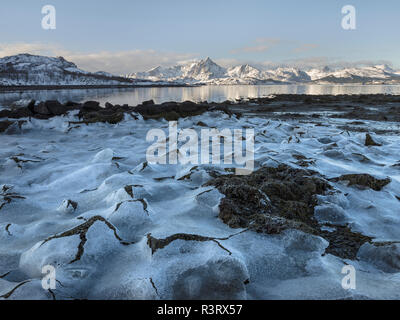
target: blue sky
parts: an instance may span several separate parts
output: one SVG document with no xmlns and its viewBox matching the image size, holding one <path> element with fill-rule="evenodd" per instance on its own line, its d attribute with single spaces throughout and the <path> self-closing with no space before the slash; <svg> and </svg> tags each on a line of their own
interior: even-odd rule
<svg viewBox="0 0 400 320">
<path fill-rule="evenodd" d="M 139 72 L 158 65 L 170 65 L 180 61 L 210 56 L 214 60 L 224 65 L 229 65 L 247 62 L 257 65 L 284 64 L 306 65 L 323 64 L 392 62 L 395 67 L 400 67 L 399 42 L 400 18 L 400 2 L 396 0 L 377 1 L 373 0 L 302 0 L 245 0 L 205 0 L 199 1 L 185 0 L 148 0 L 144 1 L 126 0 L 103 1 L 87 0 L 2 0 L 0 15 L 0 56 L 23 52 L 38 54 L 61 55 L 76 62 L 80 67 L 93 71 L 100 69 L 117 73 Z M 43 30 L 41 26 L 41 8 L 48 4 L 54 5 L 57 11 L 57 30 Z M 341 25 L 342 15 L 341 8 L 349 3 L 357 9 L 357 30 L 342 30 Z"/>
</svg>

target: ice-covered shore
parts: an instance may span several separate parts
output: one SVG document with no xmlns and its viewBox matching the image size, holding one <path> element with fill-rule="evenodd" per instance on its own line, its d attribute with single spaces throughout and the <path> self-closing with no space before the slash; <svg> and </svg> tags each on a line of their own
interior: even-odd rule
<svg viewBox="0 0 400 320">
<path fill-rule="evenodd" d="M 250 228 L 231 228 L 219 218 L 221 200 L 225 197 L 217 188 L 207 183 L 218 175 L 229 175 L 226 166 L 204 165 L 154 165 L 146 162 L 146 133 L 155 127 L 169 132 L 166 119 L 144 119 L 140 113 L 125 113 L 117 124 L 87 121 L 78 123 L 77 111 L 47 119 L 23 118 L 21 125 L 13 125 L 0 135 L 0 296 L 4 299 L 400 299 L 400 173 L 400 144 L 398 123 L 371 120 L 355 123 L 355 119 L 324 117 L 280 117 L 244 113 L 241 117 L 219 110 L 206 110 L 201 114 L 178 119 L 178 128 L 200 130 L 206 126 L 221 129 L 255 128 L 255 157 L 256 169 L 263 167 L 277 168 L 281 163 L 300 170 L 313 170 L 332 187 L 333 191 L 319 196 L 313 217 L 328 231 L 338 226 L 347 226 L 354 232 L 372 238 L 371 243 L 364 242 L 354 259 L 326 252 L 330 242 L 325 238 L 296 228 L 288 228 L 276 233 L 258 233 Z M 390 181 L 379 191 L 333 179 L 348 174 L 367 174 Z M 42 285 L 42 268 L 45 264 L 56 267 L 57 286 L 55 290 L 43 290 Z M 346 291 L 342 286 L 342 268 L 350 263 L 356 269 L 356 289 Z M 368 129 L 377 145 L 365 146 L 366 133 L 360 127 Z"/>
</svg>

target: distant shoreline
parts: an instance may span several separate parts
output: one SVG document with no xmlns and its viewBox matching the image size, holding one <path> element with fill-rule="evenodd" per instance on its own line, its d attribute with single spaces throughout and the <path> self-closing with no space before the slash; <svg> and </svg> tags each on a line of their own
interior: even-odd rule
<svg viewBox="0 0 400 320">
<path fill-rule="evenodd" d="M 53 86 L 46 85 L 24 86 L 0 86 L 0 92 L 5 92 L 28 91 L 51 90 L 74 90 L 97 89 L 119 89 L 142 88 L 146 88 L 169 87 L 194 87 L 194 85 L 180 84 L 152 84 L 150 85 L 51 85 Z"/>
</svg>

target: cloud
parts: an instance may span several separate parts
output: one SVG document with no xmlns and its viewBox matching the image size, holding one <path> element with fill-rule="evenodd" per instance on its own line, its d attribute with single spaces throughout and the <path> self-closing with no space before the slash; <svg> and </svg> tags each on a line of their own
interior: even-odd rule
<svg viewBox="0 0 400 320">
<path fill-rule="evenodd" d="M 235 49 L 230 51 L 231 54 L 248 53 L 256 53 L 265 52 L 272 48 L 280 43 L 280 39 L 266 38 L 259 38 L 254 41 L 253 45 L 243 47 Z"/>
<path fill-rule="evenodd" d="M 141 71 L 146 71 L 157 66 L 170 66 L 196 60 L 199 58 L 197 54 L 184 53 L 164 52 L 153 50 L 136 50 L 113 52 L 109 51 L 105 51 L 94 53 L 73 52 L 55 44 L 31 43 L 21 43 L 5 44 L 0 43 L 0 57 L 8 56 L 23 53 L 52 56 L 62 56 L 66 59 L 77 64 L 81 68 L 85 70 L 94 72 L 99 71 L 105 71 L 118 75 L 131 73 Z M 294 67 L 304 69 L 328 66 L 332 68 L 337 68 L 367 66 L 371 66 L 379 64 L 386 64 L 393 67 L 392 62 L 385 60 L 369 60 L 347 61 L 339 57 L 312 57 L 297 59 L 288 59 L 280 61 L 256 61 L 249 59 L 223 58 L 217 59 L 214 61 L 224 67 L 230 67 L 244 64 L 248 64 L 262 70 L 280 67 Z M 263 49 L 257 46 L 277 45 L 282 42 L 277 39 L 261 38 L 255 40 L 252 48 L 244 52 L 256 52 Z M 298 51 L 314 49 L 315 45 L 307 44 L 297 46 Z"/>
<path fill-rule="evenodd" d="M 312 57 L 296 59 L 288 59 L 278 62 L 265 61 L 258 64 L 261 67 L 265 68 L 288 67 L 293 67 L 303 69 L 318 68 L 322 68 L 326 66 L 333 68 L 349 68 L 356 67 L 373 66 L 382 64 L 386 64 L 389 66 L 393 66 L 392 62 L 387 60 L 362 60 L 346 61 L 341 58 L 337 57 L 328 57 L 323 56 L 319 57 Z"/>
<path fill-rule="evenodd" d="M 140 71 L 146 71 L 156 66 L 169 66 L 177 64 L 190 59 L 195 59 L 198 55 L 187 53 L 164 52 L 153 50 L 134 50 L 114 52 L 106 51 L 91 53 L 73 52 L 55 44 L 31 43 L 0 44 L 0 57 L 8 56 L 17 54 L 26 53 L 37 55 L 58 56 L 62 56 L 66 59 L 76 64 L 82 69 L 93 72 L 100 71 L 106 71 L 117 75 L 130 73 Z"/>
<path fill-rule="evenodd" d="M 35 55 L 53 55 L 53 53 L 57 51 L 62 50 L 61 48 L 55 45 L 47 45 L 40 43 L 18 43 L 8 44 L 0 43 L 0 57 L 10 56 L 23 53 L 29 53 Z"/>
<path fill-rule="evenodd" d="M 75 54 L 71 53 L 65 56 L 65 58 L 72 61 L 85 70 L 92 71 L 104 70 L 111 73 L 118 74 L 123 74 L 140 71 L 146 71 L 157 66 L 168 66 L 178 64 L 185 60 L 192 59 L 196 56 L 192 54 L 183 54 L 168 52 L 161 52 L 153 50 L 134 50 L 132 51 L 110 52 L 105 51 L 97 53 L 83 54 Z"/>
<path fill-rule="evenodd" d="M 295 53 L 300 53 L 309 51 L 318 47 L 318 45 L 316 44 L 303 44 L 298 47 L 294 48 L 293 51 Z"/>
</svg>

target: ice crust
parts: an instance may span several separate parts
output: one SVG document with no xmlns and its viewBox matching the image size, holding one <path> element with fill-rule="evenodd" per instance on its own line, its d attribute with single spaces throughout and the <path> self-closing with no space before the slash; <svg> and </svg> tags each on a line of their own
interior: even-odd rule
<svg viewBox="0 0 400 320">
<path fill-rule="evenodd" d="M 8 299 L 178 299 L 400 299 L 400 253 L 398 244 L 377 247 L 366 243 L 360 250 L 357 261 L 346 261 L 324 252 L 329 243 L 325 239 L 295 230 L 288 230 L 278 235 L 266 235 L 240 229 L 231 229 L 218 219 L 218 205 L 223 196 L 215 188 L 202 186 L 210 179 L 210 167 L 224 173 L 224 168 L 233 165 L 180 165 L 156 165 L 146 163 L 146 135 L 149 129 L 161 128 L 168 132 L 168 122 L 127 118 L 117 125 L 100 124 L 84 125 L 68 131 L 68 122 L 77 119 L 72 114 L 43 121 L 29 118 L 19 134 L 0 135 L 0 191 L 7 189 L 23 197 L 5 204 L 0 212 L 0 277 L 0 297 L 20 285 Z M 197 125 L 201 120 L 211 127 L 234 129 L 252 127 L 256 129 L 255 150 L 256 166 L 284 163 L 297 167 L 295 156 L 299 154 L 314 160 L 308 167 L 329 178 L 351 173 L 366 173 L 383 178 L 390 177 L 392 181 L 381 191 L 365 190 L 339 182 L 331 184 L 341 192 L 319 197 L 319 205 L 314 213 L 318 221 L 335 224 L 348 223 L 353 230 L 375 238 L 374 242 L 399 241 L 400 219 L 399 193 L 400 187 L 400 166 L 392 166 L 399 162 L 400 138 L 394 135 L 373 135 L 382 147 L 366 147 L 363 142 L 365 134 L 344 131 L 338 128 L 348 120 L 327 119 L 322 126 L 309 122 L 269 120 L 250 117 L 237 118 L 207 113 L 201 116 L 178 120 L 178 128 L 202 129 Z M 193 241 L 178 239 L 153 252 L 148 244 L 147 235 L 160 239 L 183 233 L 225 240 Z M 41 287 L 42 266 L 52 264 L 57 270 L 57 288 L 51 293 Z M 357 290 L 344 290 L 340 284 L 344 276 L 341 271 L 346 264 L 353 264 L 357 271 Z M 82 238 L 81 233 L 54 238 L 92 219 L 96 221 L 86 229 L 82 255 L 75 261 Z M 17 156 L 27 161 L 17 163 L 11 158 Z M 75 209 L 68 205 L 69 200 L 78 204 Z M 382 125 L 371 121 L 369 127 Z M 183 179 L 188 173 L 191 179 Z"/>
</svg>

